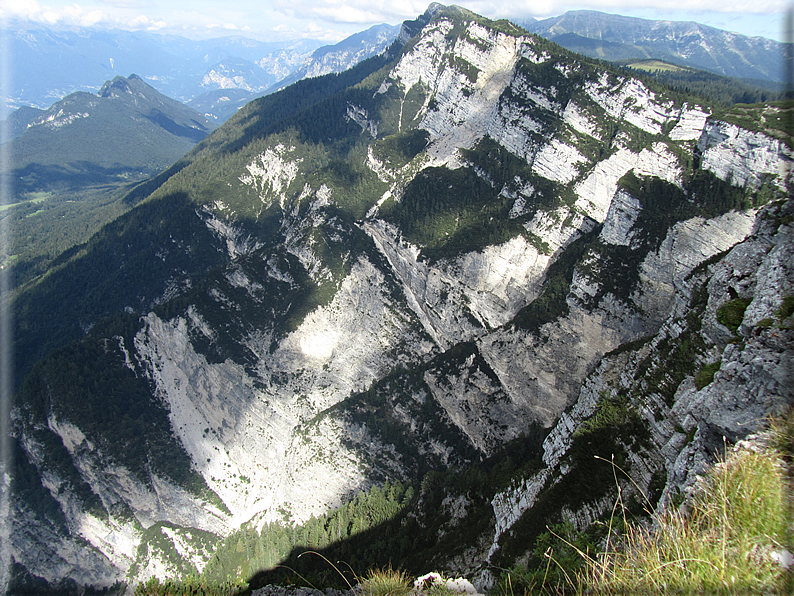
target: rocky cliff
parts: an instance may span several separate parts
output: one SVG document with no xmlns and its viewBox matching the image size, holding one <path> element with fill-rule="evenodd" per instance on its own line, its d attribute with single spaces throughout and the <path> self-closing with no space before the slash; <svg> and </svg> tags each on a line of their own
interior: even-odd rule
<svg viewBox="0 0 794 596">
<path fill-rule="evenodd" d="M 485 529 L 464 556 L 438 561 L 489 582 L 488 565 L 508 565 L 521 556 L 510 536 L 543 516 L 585 527 L 612 505 L 613 468 L 591 456 L 619 456 L 627 472 L 661 504 L 671 502 L 712 455 L 722 436 L 735 441 L 792 398 L 789 379 L 792 298 L 790 172 L 791 150 L 778 137 L 714 119 L 706 106 L 606 69 L 503 22 L 490 22 L 464 10 L 433 5 L 418 21 L 407 23 L 391 51 L 346 73 L 296 85 L 279 121 L 254 101 L 150 187 L 142 204 L 78 252 L 63 259 L 45 282 L 19 299 L 18 353 L 38 354 L 45 339 L 53 351 L 26 376 L 13 409 L 16 486 L 5 528 L 14 569 L 11 585 L 106 585 L 203 570 L 214 542 L 238 528 L 303 522 L 386 480 L 420 481 L 425 471 L 465 467 L 504 454 L 511 440 L 544 435 L 542 470 L 517 476 L 510 487 L 493 494 Z M 30 317 L 47 303 L 50 320 L 79 322 L 52 339 Z M 457 511 L 450 524 L 464 520 L 471 494 L 443 505 Z M 69 297 L 74 284 L 83 284 L 90 304 Z M 98 278 L 97 262 L 122 262 Z"/>
</svg>

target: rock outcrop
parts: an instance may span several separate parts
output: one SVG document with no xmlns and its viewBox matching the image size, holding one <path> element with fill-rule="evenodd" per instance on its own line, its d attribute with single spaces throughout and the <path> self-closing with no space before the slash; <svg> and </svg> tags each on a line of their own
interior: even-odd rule
<svg viewBox="0 0 794 596">
<path fill-rule="evenodd" d="M 685 489 L 711 456 L 718 437 L 741 438 L 763 417 L 790 402 L 791 320 L 782 305 L 792 297 L 790 174 L 778 166 L 792 154 L 777 138 L 716 121 L 695 101 L 677 102 L 633 79 L 578 58 L 508 25 L 490 23 L 464 10 L 435 8 L 405 30 L 419 29 L 386 67 L 363 73 L 357 85 L 324 101 L 321 124 L 305 113 L 244 141 L 202 145 L 190 162 L 155 191 L 149 201 L 166 201 L 182 192 L 197 204 L 193 214 L 216 238 L 224 264 L 190 280 L 174 265 L 167 294 L 150 296 L 151 308 L 92 323 L 92 332 L 33 371 L 14 410 L 14 434 L 27 483 L 12 500 L 11 557 L 30 574 L 55 585 L 63 578 L 98 587 L 165 574 L 201 571 L 213 541 L 240 527 L 305 521 L 386 480 L 418 481 L 418 470 L 464 466 L 495 454 L 532 428 L 547 428 L 542 469 L 493 497 L 494 528 L 460 571 L 470 573 L 505 562 L 504 537 L 558 488 L 582 471 L 582 436 L 599 432 L 599 412 L 608 407 L 618 413 L 618 431 L 603 449 L 619 450 L 639 487 L 656 489 L 660 508 Z M 585 501 L 561 500 L 556 514 L 583 528 L 611 506 L 610 486 L 598 486 Z M 121 410 L 118 430 L 97 427 L 86 403 Z M 719 323 L 721 307 L 732 299 L 746 308 L 736 331 Z M 254 107 L 227 124 L 229 131 L 247 130 L 245 118 L 265 118 Z M 701 367 L 722 362 L 710 383 L 702 386 Z M 171 237 L 174 252 L 191 244 Z M 135 252 L 108 239 L 110 250 Z"/>
</svg>

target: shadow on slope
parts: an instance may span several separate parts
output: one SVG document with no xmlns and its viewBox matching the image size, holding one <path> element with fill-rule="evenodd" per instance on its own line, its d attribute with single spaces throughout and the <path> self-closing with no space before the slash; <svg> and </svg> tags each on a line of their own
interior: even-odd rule
<svg viewBox="0 0 794 596">
<path fill-rule="evenodd" d="M 195 212 L 195 205 L 185 196 L 172 195 L 163 200 L 149 202 L 106 225 L 86 243 L 68 250 L 55 260 L 47 273 L 36 286 L 16 298 L 14 305 L 16 371 L 15 380 L 20 384 L 33 365 L 55 349 L 81 337 L 100 320 L 116 312 L 144 312 L 151 308 L 172 284 L 207 271 L 221 263 L 223 258 L 218 242 Z M 176 247 L 172 238 L 181 238 L 185 244 Z"/>
<path fill-rule="evenodd" d="M 526 475 L 540 468 L 541 444 L 546 432 L 538 427 L 530 427 L 525 435 L 508 443 L 494 456 L 468 467 L 435 470 L 414 481 L 416 488 L 398 483 L 375 488 L 336 510 L 295 527 L 274 524 L 266 526 L 261 533 L 251 528 L 233 534 L 217 547 L 215 553 L 202 574 L 202 581 L 209 585 L 225 585 L 244 577 L 251 590 L 270 584 L 281 585 L 293 584 L 346 589 L 369 569 L 391 566 L 418 575 L 433 569 L 447 569 L 455 558 L 473 556 L 472 544 L 483 559 L 492 538 L 495 519 L 491 502 L 495 493 L 506 488 L 515 474 Z"/>
<path fill-rule="evenodd" d="M 61 165 L 30 163 L 24 167 L 13 171 L 9 174 L 9 181 L 13 182 L 12 187 L 15 194 L 19 196 L 32 192 L 75 191 L 109 185 L 118 186 L 141 180 L 156 173 L 157 168 L 126 166 L 108 167 L 86 161 L 80 161 Z"/>
</svg>

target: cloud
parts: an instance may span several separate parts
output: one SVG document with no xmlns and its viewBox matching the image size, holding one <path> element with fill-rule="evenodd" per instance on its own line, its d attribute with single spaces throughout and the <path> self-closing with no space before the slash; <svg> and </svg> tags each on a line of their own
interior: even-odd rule
<svg viewBox="0 0 794 596">
<path fill-rule="evenodd" d="M 158 30 L 168 27 L 166 21 L 160 18 L 151 18 L 144 14 L 138 14 L 130 8 L 141 9 L 151 5 L 151 0 L 103 0 L 101 4 L 110 5 L 109 11 L 95 6 L 87 7 L 77 3 L 71 5 L 56 7 L 41 4 L 35 0 L 0 0 L 0 18 L 26 20 L 50 26 L 105 27 L 109 28 Z"/>
<path fill-rule="evenodd" d="M 132 30 L 143 29 L 153 31 L 162 29 L 168 26 L 164 20 L 154 20 L 145 15 L 138 15 L 126 21 Z"/>
<path fill-rule="evenodd" d="M 101 0 L 101 4 L 109 5 L 114 7 L 125 8 L 134 8 L 138 9 L 151 6 L 152 2 L 151 1 L 131 0 Z"/>
<path fill-rule="evenodd" d="M 3 0 L 0 4 L 0 17 L 23 19 L 50 25 L 66 25 L 84 27 L 89 27 L 99 25 L 113 25 L 118 23 L 109 14 L 99 9 L 87 9 L 78 4 L 56 8 L 45 5 L 40 5 L 36 0 Z"/>
<path fill-rule="evenodd" d="M 99 10 L 86 10 L 78 5 L 70 6 L 64 7 L 61 14 L 65 20 L 83 26 L 93 26 L 102 22 L 111 21 L 110 16 Z"/>
<path fill-rule="evenodd" d="M 40 6 L 35 0 L 0 0 L 0 16 L 4 17 L 29 18 L 33 15 L 43 12 Z"/>
<path fill-rule="evenodd" d="M 407 19 L 415 18 L 426 10 L 429 2 L 425 0 L 410 0 L 396 3 L 392 1 L 375 0 L 371 1 L 358 0 L 273 0 L 272 7 L 276 12 L 294 19 L 300 18 L 314 20 L 322 20 L 334 23 L 357 24 L 367 24 L 385 22 L 397 23 Z"/>
<path fill-rule="evenodd" d="M 19 2 L 12 0 L 1 5 L 0 12 L 4 17 L 22 18 L 51 25 L 61 24 L 74 25 L 84 27 L 94 26 L 101 23 L 109 23 L 113 21 L 108 14 L 100 10 L 88 10 L 77 4 L 56 9 L 46 6 L 42 7 L 38 2 L 25 0 Z"/>
</svg>

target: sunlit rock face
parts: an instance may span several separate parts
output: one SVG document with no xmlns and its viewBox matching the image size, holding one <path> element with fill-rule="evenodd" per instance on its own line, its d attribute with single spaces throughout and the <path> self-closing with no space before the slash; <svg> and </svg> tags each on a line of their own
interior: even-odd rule
<svg viewBox="0 0 794 596">
<path fill-rule="evenodd" d="M 36 504 L 17 496 L 13 503 L 11 556 L 30 573 L 53 584 L 70 575 L 79 584 L 101 587 L 151 576 L 201 572 L 217 539 L 246 524 L 301 523 L 386 480 L 420 481 L 417 470 L 462 466 L 496 453 L 531 427 L 550 430 L 543 447 L 545 470 L 521 479 L 493 500 L 495 526 L 477 559 L 499 563 L 500 537 L 576 464 L 566 459 L 577 428 L 596 411 L 604 395 L 629 394 L 650 426 L 651 453 L 628 456 L 645 484 L 664 471 L 667 491 L 688 483 L 710 444 L 709 428 L 733 432 L 745 421 L 740 406 L 755 415 L 783 398 L 790 353 L 758 328 L 792 292 L 789 222 L 772 229 L 773 208 L 707 206 L 691 187 L 695 157 L 712 187 L 779 193 L 789 174 L 778 165 L 791 152 L 775 138 L 714 120 L 695 102 L 676 103 L 633 79 L 558 54 L 548 43 L 461 12 L 434 8 L 398 55 L 340 103 L 337 124 L 353 131 L 343 160 L 330 138 L 313 143 L 292 128 L 252 139 L 218 178 L 201 187 L 202 167 L 174 176 L 194 184 L 195 220 L 211 233 L 224 264 L 151 299 L 151 307 L 106 332 L 99 321 L 88 338 L 138 400 L 121 421 L 143 435 L 137 451 L 118 449 L 113 428 L 96 428 L 88 418 L 57 405 L 70 389 L 90 392 L 102 374 L 84 363 L 62 386 L 49 383 L 53 368 L 32 377 L 31 401 L 14 408 L 14 429 Z M 663 369 L 670 343 L 686 333 L 696 306 L 703 346 L 696 363 L 723 360 L 712 384 L 698 391 L 691 372 L 678 380 L 672 397 L 642 391 L 640 370 Z M 424 237 L 400 207 L 436 178 L 445 182 L 431 188 L 447 205 L 421 214 L 429 230 Z M 733 293 L 749 301 L 741 329 L 747 347 L 739 351 L 715 313 Z M 603 496 L 570 513 L 577 525 L 589 524 L 610 501 Z M 488 199 L 456 212 L 476 189 Z M 173 251 L 189 246 L 174 224 Z M 397 443 L 378 426 L 387 418 Z M 706 283 L 708 300 L 692 306 Z M 466 188 L 453 186 L 457 176 L 469 176 Z"/>
<path fill-rule="evenodd" d="M 339 452 L 332 463 L 310 456 L 297 439 L 307 422 L 354 392 L 364 390 L 392 366 L 395 352 L 422 354 L 422 338 L 405 332 L 411 323 L 410 312 L 400 312 L 385 293 L 382 273 L 363 260 L 356 263 L 329 305 L 312 311 L 295 331 L 283 338 L 273 350 L 256 361 L 252 372 L 230 361 L 212 365 L 190 345 L 189 328 L 196 323 L 180 318 L 166 322 L 151 314 L 146 318 L 146 326 L 136 337 L 136 352 L 146 365 L 159 394 L 168 405 L 172 427 L 203 478 L 231 511 L 231 522 L 236 526 L 255 517 L 264 521 L 282 521 L 285 510 L 293 521 L 300 522 L 342 503 L 342 498 L 370 485 L 356 454 Z M 340 448 L 340 439 L 332 433 L 319 435 L 312 450 L 334 452 Z M 295 471 L 284 463 L 296 459 Z"/>
</svg>

